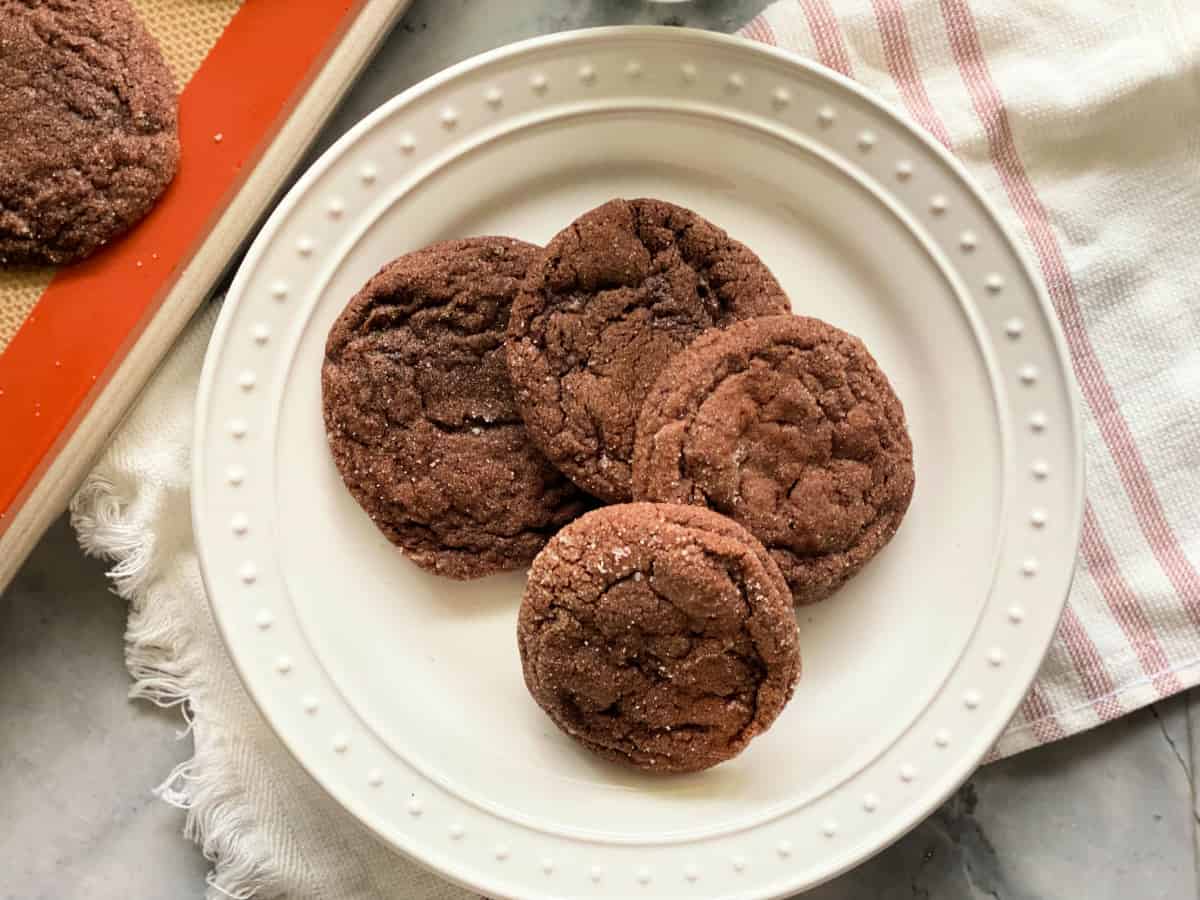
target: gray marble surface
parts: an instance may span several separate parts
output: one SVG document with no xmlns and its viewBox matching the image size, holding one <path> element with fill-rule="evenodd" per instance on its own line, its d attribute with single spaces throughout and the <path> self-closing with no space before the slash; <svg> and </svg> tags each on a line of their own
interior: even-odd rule
<svg viewBox="0 0 1200 900">
<path fill-rule="evenodd" d="M 122 661 L 123 603 L 107 590 L 102 566 L 81 556 L 64 521 L 47 535 L 0 601 L 0 810 L 0 899 L 45 900 L 203 897 L 207 862 L 180 836 L 185 815 L 152 797 L 152 789 L 190 749 L 178 713 L 126 700 L 129 682 Z M 931 818 L 870 862 L 807 895 L 820 900 L 1197 900 L 1197 824 L 1200 814 L 1191 775 L 1200 751 L 1200 703 L 1189 696 L 1174 699 L 1086 734 L 988 766 Z M 537 34 L 597 24 L 665 23 L 731 30 L 765 6 L 764 0 L 708 0 L 666 5 L 618 0 L 418 0 L 319 140 L 323 148 L 373 107 L 414 82 L 474 53 Z"/>
</svg>

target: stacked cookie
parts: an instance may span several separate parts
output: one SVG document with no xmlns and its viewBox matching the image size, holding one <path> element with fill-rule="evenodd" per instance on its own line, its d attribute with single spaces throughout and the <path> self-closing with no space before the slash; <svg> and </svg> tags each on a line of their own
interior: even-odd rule
<svg viewBox="0 0 1200 900">
<path fill-rule="evenodd" d="M 901 403 L 859 339 L 816 319 L 794 316 L 778 282 L 754 253 L 696 214 L 661 200 L 613 200 L 579 217 L 542 249 L 508 238 L 476 238 L 433 245 L 390 263 L 355 296 L 330 331 L 322 377 L 326 429 L 335 462 L 349 490 L 385 535 L 422 568 L 460 579 L 532 565 L 518 623 L 518 641 L 528 689 L 559 727 L 599 754 L 652 771 L 696 771 L 732 757 L 775 719 L 791 695 L 801 667 L 792 604 L 821 601 L 857 572 L 895 533 L 913 490 L 912 452 Z"/>
</svg>

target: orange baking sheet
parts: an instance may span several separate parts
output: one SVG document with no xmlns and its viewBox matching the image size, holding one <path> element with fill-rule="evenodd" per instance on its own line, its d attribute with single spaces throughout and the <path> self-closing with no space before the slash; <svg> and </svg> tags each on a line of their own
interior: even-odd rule
<svg viewBox="0 0 1200 900">
<path fill-rule="evenodd" d="M 334 0 L 298 4 L 284 0 L 248 0 L 236 11 L 180 95 L 180 172 L 158 205 L 135 229 L 84 263 L 59 270 L 0 355 L 0 536 L 8 527 L 15 511 L 152 317 L 179 274 L 256 161 L 317 68 L 336 43 L 360 1 Z"/>
</svg>

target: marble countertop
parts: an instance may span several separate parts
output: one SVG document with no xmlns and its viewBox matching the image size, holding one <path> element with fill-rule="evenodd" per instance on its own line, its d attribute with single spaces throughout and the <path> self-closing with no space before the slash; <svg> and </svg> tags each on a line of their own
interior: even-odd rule
<svg viewBox="0 0 1200 900">
<path fill-rule="evenodd" d="M 129 683 L 122 656 L 125 605 L 108 590 L 102 564 L 83 558 L 65 521 L 57 522 L 0 599 L 0 790 L 6 822 L 0 830 L 0 898 L 35 900 L 204 897 L 207 862 L 181 835 L 185 814 L 153 797 L 152 791 L 190 751 L 179 710 L 162 710 L 126 699 Z M 928 820 L 872 861 L 805 896 L 818 900 L 1059 900 L 1200 900 L 1197 878 L 1197 807 L 1192 776 L 1200 748 L 1200 702 L 1189 694 L 1141 711 L 1095 731 L 987 766 Z M 703 0 L 665 5 L 625 0 L 417 0 L 322 135 L 314 156 L 366 113 L 411 83 L 478 52 L 533 35 L 590 25 L 659 23 L 732 30 L 766 6 L 765 0 Z"/>
</svg>

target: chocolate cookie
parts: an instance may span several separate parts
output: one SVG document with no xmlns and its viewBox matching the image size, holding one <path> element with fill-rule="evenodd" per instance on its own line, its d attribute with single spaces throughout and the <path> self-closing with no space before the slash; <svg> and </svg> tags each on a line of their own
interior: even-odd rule
<svg viewBox="0 0 1200 900">
<path fill-rule="evenodd" d="M 734 757 L 775 720 L 791 696 L 800 672 L 797 628 L 786 583 L 758 541 L 731 520 L 699 507 L 637 503 L 600 508 L 578 519 L 558 533 L 534 561 L 518 618 L 518 641 L 526 683 L 535 700 L 562 730 L 603 757 L 651 771 L 691 773 Z"/>
<path fill-rule="evenodd" d="M 158 47 L 125 0 L 0 0 L 0 264 L 11 265 L 70 262 L 86 257 L 143 217 L 175 176 L 179 154 L 174 83 Z"/>
<path fill-rule="evenodd" d="M 585 497 L 546 460 L 529 441 L 508 383 L 503 343 L 511 302 L 538 248 L 510 238 L 482 237 L 435 244 L 387 264 L 350 302 L 329 333 L 322 376 L 325 427 L 335 463 L 351 493 L 385 535 L 419 565 L 438 574 L 464 579 L 526 566 L 556 530 L 586 509 Z"/>
<path fill-rule="evenodd" d="M 531 436 L 552 462 L 587 491 L 611 503 L 631 499 L 631 464 L 637 415 L 643 397 L 669 359 L 704 330 L 754 316 L 787 312 L 790 304 L 772 274 L 753 252 L 695 213 L 662 201 L 615 199 L 583 215 L 556 236 L 529 275 L 510 321 L 508 363 L 518 402 Z"/>
<path fill-rule="evenodd" d="M 705 334 L 671 362 L 647 396 L 639 421 L 633 471 L 637 499 L 705 505 L 740 522 L 768 548 L 801 605 L 824 599 L 868 562 L 893 536 L 909 504 L 914 486 L 913 456 L 903 406 L 861 340 L 820 320 L 794 316 L 764 317 Z"/>
</svg>

